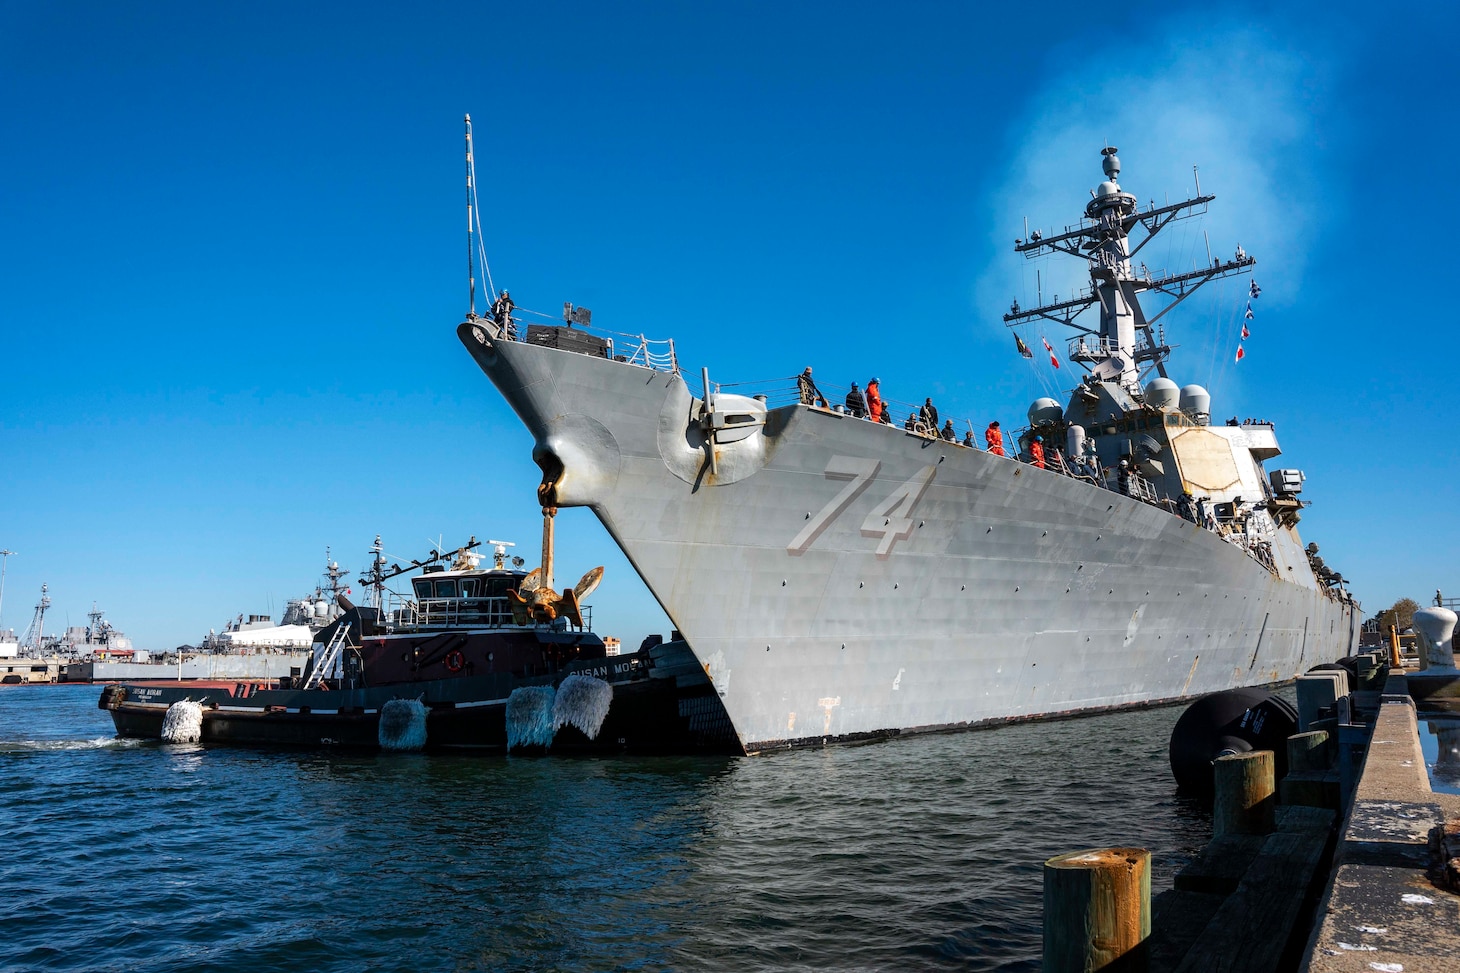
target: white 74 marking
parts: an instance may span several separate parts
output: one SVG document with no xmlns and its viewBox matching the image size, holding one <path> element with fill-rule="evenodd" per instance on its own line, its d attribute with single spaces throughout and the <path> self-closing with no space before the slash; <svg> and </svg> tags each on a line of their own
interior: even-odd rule
<svg viewBox="0 0 1460 973">
<path fill-rule="evenodd" d="M 908 538 L 914 528 L 912 513 L 935 473 L 937 467 L 930 465 L 924 467 L 872 510 L 862 524 L 861 533 L 866 537 L 881 537 L 875 555 L 880 559 L 886 559 L 890 554 L 893 544 L 898 540 Z"/>
<path fill-rule="evenodd" d="M 881 537 L 875 555 L 880 559 L 887 559 L 896 541 L 908 538 L 913 530 L 912 513 L 935 474 L 937 467 L 930 465 L 924 467 L 873 508 L 861 525 L 861 534 L 870 537 Z M 820 535 L 867 487 L 880 468 L 879 461 L 839 456 L 832 456 L 824 473 L 829 478 L 851 480 L 846 486 L 809 520 L 786 548 L 791 556 L 801 556 Z"/>
<path fill-rule="evenodd" d="M 867 486 L 880 468 L 880 461 L 839 456 L 833 456 L 828 462 L 824 475 L 832 479 L 851 479 L 849 483 L 811 519 L 786 547 L 791 556 L 800 556 L 820 534 Z"/>
</svg>

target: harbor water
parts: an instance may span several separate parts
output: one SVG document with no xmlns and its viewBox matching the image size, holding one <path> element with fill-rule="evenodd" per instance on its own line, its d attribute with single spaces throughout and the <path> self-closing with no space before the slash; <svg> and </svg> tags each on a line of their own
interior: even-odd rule
<svg viewBox="0 0 1460 973">
<path fill-rule="evenodd" d="M 1165 750 L 1179 707 L 751 758 L 529 758 L 470 755 L 387 755 L 222 748 L 117 740 L 108 715 L 96 708 L 99 686 L 0 689 L 0 811 L 8 852 L 0 862 L 0 970 L 188 971 L 521 970 L 1039 970 L 1042 861 L 1089 845 L 1139 845 L 1153 850 L 1153 892 L 1160 892 L 1210 835 L 1209 817 L 1174 792 Z"/>
</svg>

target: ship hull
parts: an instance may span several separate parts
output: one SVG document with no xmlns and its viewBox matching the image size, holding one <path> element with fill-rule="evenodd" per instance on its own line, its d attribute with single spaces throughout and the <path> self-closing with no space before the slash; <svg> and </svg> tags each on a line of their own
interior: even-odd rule
<svg viewBox="0 0 1460 973">
<path fill-rule="evenodd" d="M 1352 651 L 1358 629 L 1352 604 L 1320 589 L 1293 529 L 1282 530 L 1273 542 L 1274 571 L 1218 536 L 1159 508 L 1052 471 L 825 410 L 796 405 L 770 410 L 757 434 L 724 447 L 705 443 L 695 425 L 701 404 L 678 375 L 601 358 L 502 340 L 469 323 L 458 330 L 463 342 L 528 427 L 556 503 L 593 509 L 705 666 L 746 751 L 1171 702 L 1222 689 L 1280 682 Z"/>
</svg>

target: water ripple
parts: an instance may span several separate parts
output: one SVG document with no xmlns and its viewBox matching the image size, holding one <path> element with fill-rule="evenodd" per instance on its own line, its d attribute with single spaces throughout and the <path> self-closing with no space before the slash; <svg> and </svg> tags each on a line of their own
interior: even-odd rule
<svg viewBox="0 0 1460 973">
<path fill-rule="evenodd" d="M 1080 847 L 1131 843 L 1153 849 L 1153 885 L 1160 890 L 1207 836 L 1203 815 L 1174 797 L 1165 760 L 1166 738 L 1177 711 L 1164 710 L 751 759 L 707 758 L 544 759 L 247 750 L 115 740 L 92 687 L 0 691 L 0 810 L 14 854 L 0 860 L 0 970 L 470 970 L 1038 970 L 1042 860 Z"/>
</svg>

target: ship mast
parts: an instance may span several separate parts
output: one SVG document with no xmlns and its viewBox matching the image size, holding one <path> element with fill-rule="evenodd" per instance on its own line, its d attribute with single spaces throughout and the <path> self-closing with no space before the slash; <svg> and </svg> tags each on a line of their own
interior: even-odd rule
<svg viewBox="0 0 1460 973">
<path fill-rule="evenodd" d="M 374 543 L 368 553 L 372 554 L 371 569 L 366 578 L 360 578 L 360 584 L 369 586 L 369 606 L 382 613 L 384 606 L 384 584 L 382 578 L 388 561 L 383 552 L 383 547 L 381 535 L 377 534 Z"/>
<path fill-rule="evenodd" d="M 3 595 L 6 569 L 8 566 L 8 557 L 17 553 L 8 549 L 0 550 L 0 623 L 3 623 Z"/>
<path fill-rule="evenodd" d="M 41 596 L 35 607 L 35 613 L 28 633 L 30 637 L 28 644 L 37 657 L 43 646 L 44 637 L 43 632 L 44 617 L 51 604 L 48 594 L 48 584 L 43 582 Z"/>
<path fill-rule="evenodd" d="M 1212 259 L 1207 266 L 1183 273 L 1151 275 L 1142 263 L 1139 274 L 1133 270 L 1131 260 L 1154 236 L 1173 221 L 1203 214 L 1215 195 L 1202 195 L 1197 182 L 1196 195 L 1182 202 L 1139 209 L 1136 197 L 1119 186 L 1120 162 L 1112 145 L 1102 149 L 1102 168 L 1106 178 L 1093 193 L 1081 222 L 1047 238 L 1037 231 L 1016 242 L 1015 250 L 1030 259 L 1057 251 L 1087 260 L 1092 285 L 1076 297 L 1023 310 L 1016 300 L 1003 318 L 1009 328 L 1041 318 L 1070 328 L 1078 333 L 1069 346 L 1069 356 L 1099 381 L 1114 381 L 1130 391 L 1139 391 L 1141 369 L 1152 364 L 1163 377 L 1170 348 L 1153 328 L 1163 316 L 1206 282 L 1238 273 L 1256 264 L 1239 246 L 1232 260 Z M 1154 289 L 1172 300 L 1148 319 L 1137 296 Z M 1099 305 L 1098 327 L 1076 320 L 1084 311 Z M 1145 231 L 1132 246 L 1132 233 L 1138 229 Z"/>
</svg>

